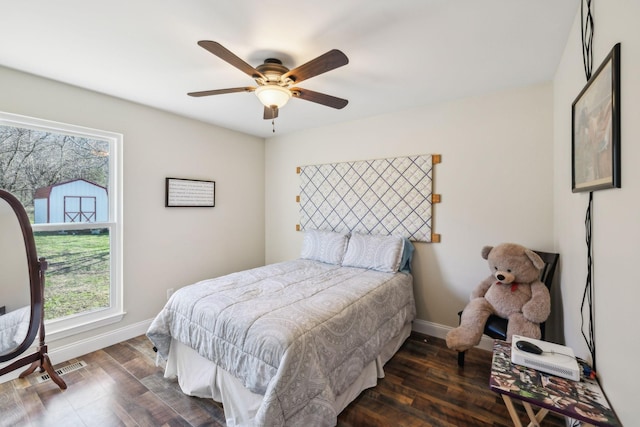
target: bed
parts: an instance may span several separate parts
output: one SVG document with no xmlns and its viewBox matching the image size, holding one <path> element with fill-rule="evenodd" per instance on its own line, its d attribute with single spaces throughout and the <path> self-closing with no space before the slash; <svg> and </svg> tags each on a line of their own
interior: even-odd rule
<svg viewBox="0 0 640 427">
<path fill-rule="evenodd" d="M 363 390 L 376 385 L 377 379 L 384 375 L 383 366 L 399 348 L 410 333 L 415 313 L 412 276 L 409 269 L 413 246 L 403 237 L 339 233 L 309 229 L 305 234 L 300 258 L 198 282 L 176 291 L 150 325 L 147 335 L 157 349 L 159 358 L 166 362 L 165 377 L 177 377 L 182 391 L 190 395 L 215 399 L 223 404 L 227 426 L 332 426 L 337 424 L 337 415 Z"/>
</svg>

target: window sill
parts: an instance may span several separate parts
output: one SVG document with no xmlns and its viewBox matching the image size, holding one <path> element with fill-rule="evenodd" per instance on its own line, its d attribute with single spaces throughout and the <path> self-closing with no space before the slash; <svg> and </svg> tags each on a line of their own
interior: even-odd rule
<svg viewBox="0 0 640 427">
<path fill-rule="evenodd" d="M 101 327 L 116 323 L 122 320 L 127 312 L 119 312 L 110 314 L 106 314 L 102 317 L 84 321 L 80 321 L 76 318 L 73 325 L 66 326 L 55 320 L 51 322 L 45 321 L 46 341 L 49 342 L 58 340 L 95 329 Z"/>
</svg>

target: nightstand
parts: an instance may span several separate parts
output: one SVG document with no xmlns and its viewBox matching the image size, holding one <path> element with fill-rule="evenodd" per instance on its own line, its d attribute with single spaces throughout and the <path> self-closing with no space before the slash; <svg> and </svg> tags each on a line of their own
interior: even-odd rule
<svg viewBox="0 0 640 427">
<path fill-rule="evenodd" d="M 490 388 L 501 395 L 515 426 L 523 427 L 515 408 L 513 400 L 521 401 L 530 420 L 529 427 L 538 425 L 549 412 L 553 412 L 581 421 L 583 426 L 622 426 L 596 380 L 584 378 L 580 381 L 575 381 L 544 373 L 534 369 L 511 363 L 511 344 L 500 340 L 494 340 L 492 367 L 490 377 Z M 540 408 L 536 414 L 532 405 Z"/>
</svg>

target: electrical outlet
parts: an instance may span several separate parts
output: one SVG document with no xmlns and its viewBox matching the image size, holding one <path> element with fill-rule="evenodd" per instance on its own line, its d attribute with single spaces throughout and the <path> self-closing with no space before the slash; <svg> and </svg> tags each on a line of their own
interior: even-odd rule
<svg viewBox="0 0 640 427">
<path fill-rule="evenodd" d="M 171 296 L 174 292 L 174 288 L 169 288 L 168 290 L 167 288 L 166 294 L 167 300 L 169 300 Z"/>
</svg>

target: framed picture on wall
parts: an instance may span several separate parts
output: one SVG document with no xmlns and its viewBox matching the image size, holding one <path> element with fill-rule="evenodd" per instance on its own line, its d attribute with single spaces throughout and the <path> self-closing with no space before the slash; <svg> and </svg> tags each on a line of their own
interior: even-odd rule
<svg viewBox="0 0 640 427">
<path fill-rule="evenodd" d="M 601 65 L 589 80 L 572 105 L 572 192 L 582 192 L 613 188 L 620 188 L 620 45 L 618 42 L 613 48 Z"/>
<path fill-rule="evenodd" d="M 215 181 L 198 180 L 177 178 L 166 178 L 165 207 L 215 207 Z"/>
</svg>

